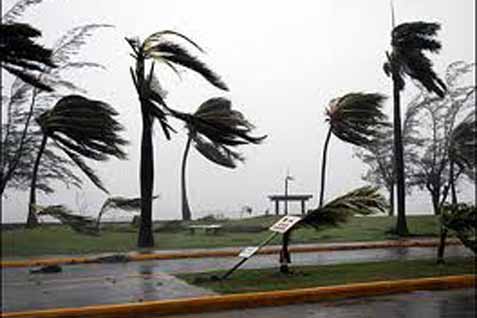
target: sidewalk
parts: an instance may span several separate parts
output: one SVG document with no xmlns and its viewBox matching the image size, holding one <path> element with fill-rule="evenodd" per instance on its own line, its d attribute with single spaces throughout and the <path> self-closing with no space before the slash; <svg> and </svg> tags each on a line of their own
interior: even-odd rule
<svg viewBox="0 0 477 318">
<path fill-rule="evenodd" d="M 223 248 L 191 249 L 173 250 L 156 250 L 140 252 L 135 251 L 127 253 L 106 253 L 84 256 L 73 256 L 53 255 L 40 258 L 33 258 L 2 260 L 0 264 L 0 268 L 23 267 L 29 267 L 45 265 L 60 265 L 90 263 L 115 263 L 135 261 L 159 260 L 193 258 L 205 258 L 232 257 L 236 256 L 240 253 L 241 247 L 227 247 Z M 396 240 L 365 242 L 325 243 L 313 244 L 291 244 L 290 249 L 291 253 L 295 253 L 345 251 L 371 249 L 418 247 L 436 247 L 440 242 L 436 239 L 403 239 Z M 275 254 L 279 253 L 281 247 L 277 245 L 263 247 L 258 253 L 262 255 Z M 448 239 L 445 245 L 461 245 L 459 239 Z"/>
</svg>

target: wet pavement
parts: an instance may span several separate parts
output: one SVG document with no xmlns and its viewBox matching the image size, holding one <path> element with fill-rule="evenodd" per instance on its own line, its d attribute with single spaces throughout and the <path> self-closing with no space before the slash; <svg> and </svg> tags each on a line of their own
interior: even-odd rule
<svg viewBox="0 0 477 318">
<path fill-rule="evenodd" d="M 166 316 L 170 318 L 176 318 L 180 317 L 187 318 L 199 317 L 204 318 L 217 318 L 221 317 L 236 318 L 247 318 L 251 317 L 258 318 L 287 318 L 292 317 L 315 318 L 335 317 L 346 318 L 400 318 L 404 317 L 409 318 L 475 318 L 475 289 L 459 289 L 444 291 L 420 291 L 409 293 L 365 298 L 361 298 L 338 301 L 296 305 L 238 310 L 175 316 Z M 144 316 L 150 318 L 154 316 Z"/>
<path fill-rule="evenodd" d="M 211 295 L 213 292 L 189 285 L 171 275 L 175 273 L 208 271 L 222 269 L 228 269 L 238 261 L 237 257 L 216 258 L 163 260 L 106 264 L 83 264 L 62 266 L 63 272 L 52 274 L 30 274 L 28 268 L 8 268 L 2 269 L 2 311 L 6 312 L 63 307 L 72 307 L 101 304 L 107 304 Z M 309 253 L 292 253 L 292 260 L 294 265 L 303 265 L 377 261 L 390 260 L 430 259 L 435 258 L 436 248 L 390 248 L 386 249 L 378 249 Z M 259 255 L 249 260 L 242 268 L 259 268 L 274 267 L 278 265 L 278 255 Z M 461 256 L 471 256 L 470 252 L 462 246 L 447 246 L 446 251 L 446 257 Z"/>
</svg>

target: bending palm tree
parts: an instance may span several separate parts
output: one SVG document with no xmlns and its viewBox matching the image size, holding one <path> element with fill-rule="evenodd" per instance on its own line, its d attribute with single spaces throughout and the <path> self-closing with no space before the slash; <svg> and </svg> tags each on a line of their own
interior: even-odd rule
<svg viewBox="0 0 477 318">
<path fill-rule="evenodd" d="M 43 139 L 34 165 L 30 191 L 30 200 L 27 226 L 33 224 L 36 220 L 34 209 L 36 202 L 36 180 L 41 158 L 47 144 L 48 138 L 52 139 L 56 144 L 86 175 L 97 187 L 107 193 L 106 189 L 100 179 L 90 167 L 83 161 L 82 156 L 96 161 L 106 161 L 111 155 L 124 160 L 125 154 L 120 147 L 128 143 L 117 134 L 124 128 L 113 118 L 117 113 L 112 107 L 105 103 L 88 99 L 77 95 L 62 97 L 52 109 L 40 115 L 37 121 L 43 133 Z"/>
<path fill-rule="evenodd" d="M 248 134 L 255 127 L 245 118 L 241 112 L 232 109 L 231 102 L 227 99 L 219 97 L 217 98 L 212 98 L 200 105 L 196 112 L 190 115 L 176 112 L 176 117 L 185 121 L 188 132 L 188 139 L 186 144 L 182 161 L 181 177 L 182 209 L 182 216 L 183 220 L 191 220 L 191 212 L 187 198 L 186 183 L 186 164 L 191 143 L 193 142 L 196 149 L 207 159 L 219 165 L 229 168 L 235 168 L 238 162 L 244 160 L 244 157 L 238 152 L 229 148 L 248 143 L 258 144 L 267 136 L 257 137 L 253 137 Z"/>
<path fill-rule="evenodd" d="M 308 227 L 313 227 L 316 231 L 328 226 L 335 226 L 347 222 L 350 217 L 356 214 L 363 215 L 368 215 L 373 213 L 386 211 L 387 207 L 385 198 L 378 192 L 378 188 L 365 186 L 351 191 L 341 196 L 334 199 L 326 204 L 308 212 L 293 228 L 286 233 L 289 236 L 291 232 L 303 226 Z M 285 273 L 289 273 L 288 265 L 291 261 L 288 246 L 289 240 L 284 240 L 280 256 L 280 272 Z"/>
<path fill-rule="evenodd" d="M 359 146 L 364 146 L 370 144 L 379 133 L 381 128 L 388 125 L 386 122 L 386 116 L 381 112 L 383 102 L 385 98 L 383 95 L 377 94 L 351 93 L 332 100 L 326 112 L 326 121 L 330 124 L 323 150 L 321 174 L 321 182 L 319 202 L 319 207 L 323 206 L 326 174 L 326 157 L 331 134 L 344 141 Z"/>
<path fill-rule="evenodd" d="M 207 66 L 181 46 L 167 39 L 169 35 L 186 41 L 200 51 L 203 51 L 198 45 L 183 35 L 173 31 L 163 31 L 152 34 L 141 43 L 138 39 L 126 39 L 133 51 L 133 56 L 136 63 L 135 68 L 130 69 L 134 84 L 140 101 L 143 126 L 141 144 L 140 178 L 141 196 L 141 222 L 139 231 L 138 242 L 138 247 L 154 247 L 154 240 L 152 232 L 152 201 L 154 168 L 153 163 L 152 128 L 153 120 L 158 119 L 166 138 L 170 140 L 170 133 L 172 129 L 167 122 L 166 113 L 169 109 L 166 104 L 161 93 L 158 80 L 154 76 L 154 61 L 151 65 L 148 75 L 145 74 L 146 60 L 152 60 L 161 62 L 177 73 L 176 66 L 181 66 L 197 72 L 213 85 L 223 90 L 229 90 L 224 82 L 211 70 Z"/>
<path fill-rule="evenodd" d="M 435 23 L 413 22 L 400 24 L 392 30 L 391 37 L 392 52 L 387 54 L 388 61 L 383 66 L 385 72 L 387 76 L 391 76 L 393 83 L 393 97 L 394 105 L 393 109 L 394 143 L 394 155 L 396 163 L 397 205 L 398 211 L 396 231 L 398 235 L 404 235 L 408 234 L 408 230 L 405 215 L 405 184 L 402 135 L 400 109 L 400 91 L 403 90 L 405 85 L 404 76 L 407 75 L 421 83 L 429 91 L 434 92 L 441 97 L 445 95 L 446 88 L 443 82 L 432 69 L 432 62 L 424 55 L 423 51 L 429 51 L 435 53 L 439 52 L 441 44 L 434 38 L 441 25 Z"/>
</svg>

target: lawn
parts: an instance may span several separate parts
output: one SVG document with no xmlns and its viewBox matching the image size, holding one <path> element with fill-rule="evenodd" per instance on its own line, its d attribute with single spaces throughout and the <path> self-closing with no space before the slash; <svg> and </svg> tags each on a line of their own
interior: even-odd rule
<svg viewBox="0 0 477 318">
<path fill-rule="evenodd" d="M 105 252 L 123 252 L 136 250 L 137 229 L 127 223 L 119 225 L 106 225 L 100 237 L 87 236 L 73 232 L 64 226 L 58 225 L 45 225 L 35 229 L 23 229 L 1 230 L 2 257 L 18 257 L 60 254 L 69 255 Z M 156 249 L 206 248 L 255 245 L 269 235 L 267 227 L 274 223 L 278 218 L 274 216 L 264 216 L 239 220 L 223 220 L 197 221 L 184 223 L 179 221 L 159 222 L 155 224 L 155 233 Z M 388 231 L 395 223 L 395 217 L 379 216 L 381 217 L 353 217 L 349 223 L 337 228 L 330 228 L 317 231 L 313 229 L 299 229 L 292 234 L 292 243 L 315 243 L 388 240 L 397 238 Z M 408 224 L 412 234 L 418 236 L 434 236 L 438 234 L 437 218 L 431 214 L 424 216 L 408 216 Z M 217 235 L 204 234 L 201 230 L 192 236 L 189 232 L 186 225 L 195 224 L 205 224 L 207 223 L 219 223 L 224 226 L 223 231 Z M 280 237 L 277 237 L 271 244 L 280 244 Z"/>
<path fill-rule="evenodd" d="M 210 289 L 223 294 L 279 290 L 336 285 L 387 280 L 393 280 L 467 274 L 475 274 L 475 266 L 473 257 L 463 259 L 448 259 L 444 265 L 436 265 L 435 260 L 395 261 L 349 264 L 311 266 L 302 266 L 292 267 L 292 274 L 288 275 L 279 273 L 278 268 L 250 270 L 239 270 L 231 275 L 226 281 L 210 280 L 211 275 L 220 276 L 224 271 L 189 274 L 181 274 L 177 276 L 191 284 Z"/>
</svg>

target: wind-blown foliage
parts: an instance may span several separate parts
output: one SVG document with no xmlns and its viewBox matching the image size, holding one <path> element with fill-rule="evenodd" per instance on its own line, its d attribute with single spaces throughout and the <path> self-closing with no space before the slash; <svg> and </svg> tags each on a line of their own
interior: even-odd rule
<svg viewBox="0 0 477 318">
<path fill-rule="evenodd" d="M 152 232 L 152 202 L 154 166 L 152 138 L 152 126 L 154 119 L 158 120 L 165 136 L 169 140 L 173 131 L 167 120 L 166 114 L 175 114 L 165 102 L 158 80 L 154 74 L 154 61 L 163 64 L 179 74 L 178 68 L 182 67 L 196 72 L 217 88 L 228 91 L 228 88 L 219 76 L 198 58 L 190 53 L 183 44 L 178 44 L 176 40 L 184 41 L 189 45 L 202 52 L 204 51 L 193 41 L 184 35 L 174 31 L 167 30 L 154 33 L 141 42 L 138 38 L 127 38 L 126 40 L 133 51 L 132 56 L 135 60 L 135 68 L 129 69 L 140 101 L 143 127 L 141 144 L 140 182 L 142 203 L 141 210 L 141 222 L 139 230 L 138 247 L 151 247 L 155 244 Z M 152 61 L 149 71 L 146 75 L 146 61 Z"/>
<path fill-rule="evenodd" d="M 449 146 L 449 157 L 452 163 L 456 164 L 463 170 L 467 171 L 475 169 L 476 165 L 477 135 L 477 129 L 475 117 L 475 113 L 471 113 L 451 131 L 449 138 L 450 139 Z M 468 174 L 472 176 L 474 174 Z"/>
<path fill-rule="evenodd" d="M 126 156 L 121 147 L 128 143 L 118 133 L 124 129 L 113 117 L 119 114 L 110 106 L 104 102 L 92 100 L 78 95 L 69 95 L 59 100 L 54 107 L 41 115 L 36 119 L 43 133 L 43 137 L 34 167 L 30 193 L 30 207 L 36 205 L 36 180 L 38 167 L 48 139 L 52 140 L 78 167 L 97 187 L 107 193 L 106 189 L 102 182 L 91 167 L 82 158 L 86 158 L 98 161 L 105 161 L 111 156 L 124 160 Z M 29 220 L 34 213 L 30 208 Z"/>
<path fill-rule="evenodd" d="M 110 210 L 114 209 L 118 209 L 129 212 L 136 211 L 140 210 L 141 206 L 141 198 L 129 198 L 118 196 L 110 197 L 106 199 L 101 208 L 98 214 L 96 221 L 97 226 L 99 227 L 100 221 L 103 214 Z M 160 197 L 156 195 L 151 198 L 154 200 Z"/>
<path fill-rule="evenodd" d="M 476 229 L 477 227 L 477 208 L 474 206 L 461 203 L 456 205 L 448 204 L 444 204 L 440 218 L 441 224 L 448 230 L 453 231 L 456 235 L 466 247 L 473 251 L 474 255 L 477 251 Z"/>
<path fill-rule="evenodd" d="M 329 130 L 325 140 L 323 151 L 320 194 L 319 205 L 323 205 L 326 169 L 326 158 L 329 140 L 332 134 L 344 141 L 361 147 L 372 143 L 380 133 L 383 127 L 389 125 L 386 120 L 386 116 L 382 111 L 382 104 L 385 98 L 382 94 L 349 93 L 341 97 L 332 99 L 326 111 L 326 120 L 329 124 Z"/>
<path fill-rule="evenodd" d="M 101 64 L 90 62 L 78 61 L 75 57 L 79 55 L 80 50 L 96 30 L 111 26 L 102 24 L 88 24 L 68 30 L 53 46 L 51 59 L 57 67 L 45 67 L 37 78 L 56 90 L 53 92 L 42 91 L 18 79 L 13 82 L 5 106 L 7 110 L 7 123 L 1 127 L 5 137 L 2 141 L 4 159 L 3 165 L 0 169 L 0 194 L 7 188 L 14 188 L 23 190 L 29 187 L 31 181 L 33 156 L 41 143 L 42 135 L 41 129 L 31 119 L 37 117 L 44 112 L 56 101 L 68 93 L 75 92 L 85 93 L 84 89 L 80 88 L 68 79 L 69 71 L 104 68 Z M 44 152 L 42 162 L 38 172 L 39 180 L 37 186 L 39 190 L 50 193 L 54 190 L 48 184 L 54 180 L 58 180 L 68 185 L 81 186 L 82 182 L 75 174 L 72 161 L 59 155 L 58 150 L 51 147 Z"/>
<path fill-rule="evenodd" d="M 52 51 L 34 42 L 33 39 L 41 36 L 41 32 L 37 29 L 27 24 L 21 23 L 14 23 L 10 24 L 0 24 L 0 55 L 1 67 L 13 75 L 19 78 L 23 81 L 37 88 L 48 91 L 52 91 L 52 88 L 38 79 L 38 75 L 42 72 L 44 67 L 56 67 L 51 59 Z"/>
<path fill-rule="evenodd" d="M 214 163 L 231 169 L 236 168 L 238 162 L 243 162 L 245 157 L 239 152 L 230 148 L 246 144 L 258 144 L 262 142 L 266 136 L 254 137 L 249 134 L 255 128 L 245 117 L 240 111 L 233 110 L 230 100 L 222 97 L 217 97 L 209 99 L 200 105 L 196 111 L 192 114 L 187 114 L 174 112 L 174 115 L 185 122 L 188 133 L 188 140 L 186 144 L 182 161 L 181 177 L 182 207 L 182 216 L 184 220 L 190 220 L 191 214 L 186 191 L 185 172 L 188 153 L 192 142 L 197 150 L 206 158 Z"/>
<path fill-rule="evenodd" d="M 70 227 L 73 231 L 84 234 L 96 236 L 100 234 L 96 225 L 96 220 L 91 217 L 75 214 L 71 211 L 62 205 L 55 205 L 44 207 L 35 205 L 36 214 L 39 216 L 43 216 L 47 215 L 52 217 L 58 220 L 62 223 Z"/>
<path fill-rule="evenodd" d="M 392 53 L 388 56 L 388 60 L 383 67 L 386 74 L 390 77 L 393 66 L 396 71 L 397 86 L 399 90 L 403 90 L 405 86 L 404 77 L 407 75 L 422 84 L 429 92 L 433 92 L 443 99 L 446 91 L 446 85 L 437 75 L 432 68 L 432 61 L 424 54 L 424 50 L 433 53 L 439 53 L 442 44 L 434 38 L 440 29 L 440 24 L 436 23 L 429 23 L 418 21 L 420 22 L 403 23 L 397 26 L 392 30 L 391 39 Z"/>
</svg>

